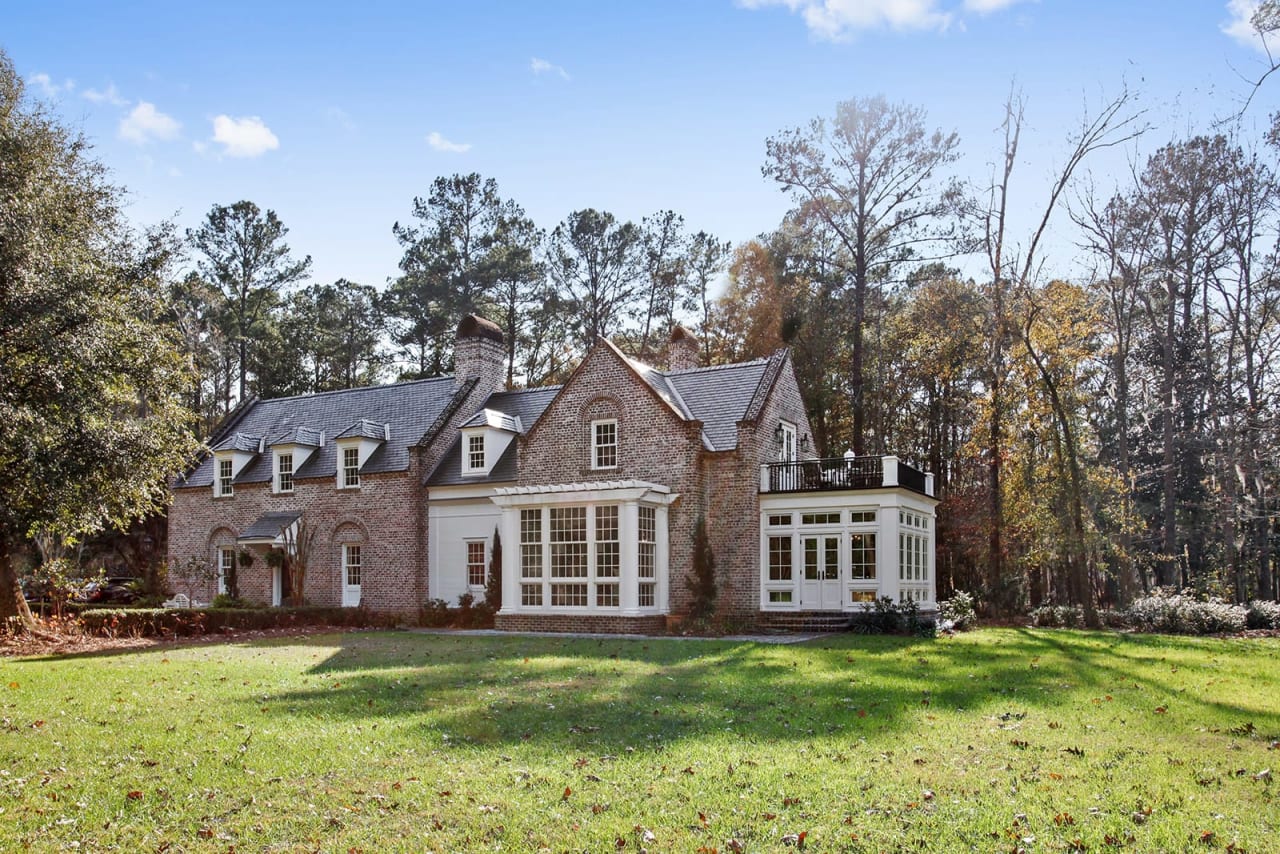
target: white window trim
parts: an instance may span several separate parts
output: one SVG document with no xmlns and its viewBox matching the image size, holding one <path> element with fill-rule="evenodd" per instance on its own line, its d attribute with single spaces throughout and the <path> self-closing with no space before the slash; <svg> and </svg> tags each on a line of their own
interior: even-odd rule
<svg viewBox="0 0 1280 854">
<path fill-rule="evenodd" d="M 344 587 L 363 587 L 363 554 L 362 543 L 345 543 L 341 545 L 342 551 L 341 561 L 342 567 L 342 581 Z M 349 584 L 349 572 L 352 567 L 358 568 L 360 583 L 353 585 Z M 356 549 L 359 556 L 355 561 L 351 561 L 352 549 Z"/>
<path fill-rule="evenodd" d="M 345 445 L 338 445 L 338 451 L 337 470 L 338 488 L 342 490 L 355 490 L 361 488 L 361 465 L 359 449 L 357 446 Z M 356 466 L 354 470 L 354 482 L 349 481 L 348 474 L 347 456 L 354 451 L 356 458 Z"/>
<path fill-rule="evenodd" d="M 234 484 L 235 470 L 234 459 L 229 456 L 224 457 L 215 457 L 214 486 L 214 497 L 234 497 Z M 231 475 L 224 477 L 223 472 L 224 465 L 230 467 Z"/>
<path fill-rule="evenodd" d="M 489 547 L 487 538 L 464 539 L 464 552 L 467 558 L 465 568 L 467 589 L 471 592 L 486 590 L 488 577 L 488 559 Z M 471 583 L 471 569 L 472 565 L 470 552 L 473 545 L 479 545 L 481 549 L 481 560 L 482 576 L 485 582 L 478 585 Z"/>
<path fill-rule="evenodd" d="M 613 470 L 619 468 L 620 448 L 620 433 L 617 419 L 613 417 L 608 419 L 598 419 L 591 421 L 591 469 L 596 470 Z M 599 453 L 601 449 L 610 446 L 599 443 L 599 426 L 613 425 L 613 441 L 612 445 L 614 461 L 613 465 L 599 465 Z"/>
<path fill-rule="evenodd" d="M 464 433 L 462 447 L 463 475 L 481 475 L 487 472 L 487 441 L 483 432 L 476 433 Z M 475 451 L 472 444 L 478 440 L 479 446 L 480 465 L 474 465 L 473 455 Z"/>
<path fill-rule="evenodd" d="M 227 569 L 233 569 L 236 556 L 234 547 L 224 547 L 218 548 L 217 560 L 216 595 L 224 595 L 228 593 L 227 582 Z"/>
<path fill-rule="evenodd" d="M 291 451 L 273 451 L 274 468 L 273 479 L 273 491 L 278 494 L 292 494 L 295 489 L 295 481 L 294 476 L 296 469 L 294 464 L 295 454 Z M 286 490 L 283 485 L 283 470 L 282 463 L 285 458 L 289 460 L 289 486 Z"/>
</svg>

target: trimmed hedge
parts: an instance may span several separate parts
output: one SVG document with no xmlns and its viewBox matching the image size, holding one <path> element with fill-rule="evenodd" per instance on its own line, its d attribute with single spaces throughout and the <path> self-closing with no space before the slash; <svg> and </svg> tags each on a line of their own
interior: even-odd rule
<svg viewBox="0 0 1280 854">
<path fill-rule="evenodd" d="M 357 627 L 392 627 L 399 624 L 400 618 L 395 615 L 373 613 L 359 608 L 298 607 L 294 608 L 184 608 L 180 609 L 98 608 L 82 611 L 79 617 L 86 632 L 107 637 L 184 636 L 200 635 L 227 630 L 255 630 L 309 626 Z"/>
</svg>

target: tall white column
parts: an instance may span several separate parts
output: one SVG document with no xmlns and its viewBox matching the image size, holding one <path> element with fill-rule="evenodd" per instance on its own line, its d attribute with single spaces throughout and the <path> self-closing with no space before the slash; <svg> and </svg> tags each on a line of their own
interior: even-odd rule
<svg viewBox="0 0 1280 854">
<path fill-rule="evenodd" d="M 620 505 L 619 533 L 620 541 L 620 605 L 622 615 L 635 615 L 638 611 L 638 506 L 633 500 Z"/>
</svg>

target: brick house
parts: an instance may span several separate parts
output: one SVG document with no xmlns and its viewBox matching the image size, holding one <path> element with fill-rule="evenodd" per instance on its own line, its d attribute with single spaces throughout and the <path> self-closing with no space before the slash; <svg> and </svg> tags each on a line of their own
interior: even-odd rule
<svg viewBox="0 0 1280 854">
<path fill-rule="evenodd" d="M 717 569 L 717 612 L 762 625 L 793 626 L 841 620 L 881 595 L 935 605 L 933 478 L 891 457 L 812 458 L 810 429 L 788 351 L 742 364 L 697 368 L 697 341 L 680 327 L 673 332 L 665 371 L 637 362 L 601 338 L 562 386 L 505 391 L 501 330 L 472 316 L 459 327 L 455 353 L 456 376 L 273 400 L 250 400 L 229 416 L 212 439 L 210 455 L 173 487 L 168 557 L 175 571 L 201 562 L 214 570 L 196 598 L 211 599 L 240 553 L 258 555 L 238 572 L 238 590 L 244 598 L 275 605 L 289 599 L 288 576 L 268 554 L 307 550 L 306 600 L 318 604 L 414 614 L 428 600 L 483 594 L 495 531 L 503 543 L 503 602 L 496 624 L 505 629 L 655 631 L 688 612 L 695 527 L 704 518 Z"/>
</svg>

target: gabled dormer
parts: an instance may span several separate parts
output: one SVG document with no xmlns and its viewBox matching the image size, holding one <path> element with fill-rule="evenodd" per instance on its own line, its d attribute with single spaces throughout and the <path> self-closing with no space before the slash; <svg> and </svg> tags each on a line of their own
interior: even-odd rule
<svg viewBox="0 0 1280 854">
<path fill-rule="evenodd" d="M 214 462 L 213 483 L 213 497 L 231 497 L 234 493 L 234 480 L 254 459 L 264 451 L 265 439 L 261 437 L 237 432 L 227 438 L 213 449 Z"/>
<path fill-rule="evenodd" d="M 461 476 L 466 477 L 483 477 L 490 473 L 515 436 L 523 432 L 520 417 L 487 408 L 479 412 L 461 426 Z"/>
<path fill-rule="evenodd" d="M 296 427 L 283 434 L 271 443 L 272 457 L 272 492 L 279 494 L 288 494 L 294 492 L 294 478 L 296 474 L 318 449 L 324 446 L 325 439 L 323 431 L 307 427 Z"/>
<path fill-rule="evenodd" d="M 336 449 L 337 485 L 338 489 L 355 489 L 360 487 L 360 471 L 372 455 L 383 445 L 390 440 L 390 425 L 376 422 L 366 419 L 360 419 L 337 436 L 334 441 Z"/>
</svg>

